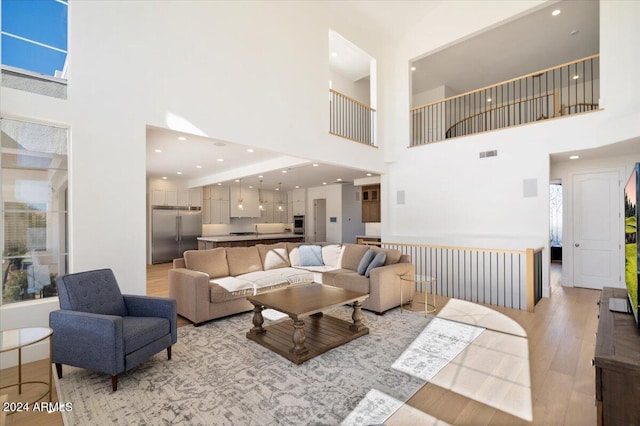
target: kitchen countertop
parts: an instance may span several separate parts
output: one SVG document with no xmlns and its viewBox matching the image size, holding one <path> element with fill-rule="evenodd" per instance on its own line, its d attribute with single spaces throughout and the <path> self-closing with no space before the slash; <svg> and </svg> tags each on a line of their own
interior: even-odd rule
<svg viewBox="0 0 640 426">
<path fill-rule="evenodd" d="M 379 235 L 356 235 L 356 238 L 366 238 L 375 239 L 379 239 L 382 237 Z"/>
<path fill-rule="evenodd" d="M 246 235 L 226 235 L 208 236 L 198 237 L 197 239 L 200 241 L 219 242 L 242 241 L 264 240 L 279 239 L 285 239 L 304 238 L 304 235 L 291 233 L 281 233 L 277 234 L 262 234 L 254 235 L 256 234 Z"/>
</svg>

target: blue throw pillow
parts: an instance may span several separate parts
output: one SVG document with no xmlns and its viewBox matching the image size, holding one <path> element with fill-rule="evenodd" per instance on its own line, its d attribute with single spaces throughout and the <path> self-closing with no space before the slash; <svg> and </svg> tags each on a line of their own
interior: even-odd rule
<svg viewBox="0 0 640 426">
<path fill-rule="evenodd" d="M 367 268 L 375 256 L 375 252 L 371 249 L 369 249 L 364 255 L 359 264 L 357 271 L 359 275 L 365 275 L 366 271 Z"/>
<path fill-rule="evenodd" d="M 374 268 L 376 268 L 380 266 L 383 266 L 386 260 L 386 253 L 384 252 L 378 252 L 373 259 L 366 269 L 365 273 L 365 277 L 369 278 L 370 276 L 370 271 Z"/>
<path fill-rule="evenodd" d="M 300 245 L 299 248 L 300 266 L 323 266 L 324 264 L 322 258 L 321 247 L 317 245 Z"/>
</svg>

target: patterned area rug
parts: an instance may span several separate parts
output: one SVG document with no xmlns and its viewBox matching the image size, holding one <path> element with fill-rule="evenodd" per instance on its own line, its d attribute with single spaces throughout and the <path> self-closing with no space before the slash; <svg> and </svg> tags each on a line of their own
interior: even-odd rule
<svg viewBox="0 0 640 426">
<path fill-rule="evenodd" d="M 350 417 L 348 424 L 382 423 L 398 407 L 382 410 L 374 416 L 361 417 L 355 408 L 366 404 L 366 395 L 373 389 L 399 401 L 405 401 L 425 383 L 424 379 L 391 367 L 433 319 L 396 309 L 381 316 L 363 312 L 370 334 L 329 351 L 298 366 L 246 338 L 245 334 L 251 327 L 251 312 L 208 323 L 198 328 L 187 326 L 178 329 L 178 342 L 173 348 L 173 360 L 167 361 L 165 351 L 119 377 L 118 392 L 112 393 L 109 376 L 67 366 L 63 367 L 64 378 L 56 381 L 59 402 L 72 402 L 73 410 L 62 414 L 66 425 L 104 424 L 151 425 L 287 425 L 320 424 L 335 425 Z M 426 344 L 451 346 L 458 353 L 465 346 L 449 344 L 453 340 L 462 340 L 445 330 L 449 338 L 427 339 Z M 346 320 L 350 319 L 352 309 L 341 307 L 327 313 Z M 441 354 L 448 351 L 443 347 L 435 352 Z"/>
</svg>

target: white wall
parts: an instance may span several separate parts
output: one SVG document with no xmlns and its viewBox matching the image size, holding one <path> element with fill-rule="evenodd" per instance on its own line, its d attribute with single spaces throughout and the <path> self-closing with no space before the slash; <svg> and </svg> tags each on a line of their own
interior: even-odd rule
<svg viewBox="0 0 640 426">
<path fill-rule="evenodd" d="M 340 217 L 337 219 L 342 221 L 342 232 L 341 243 L 356 243 L 356 236 L 365 234 L 365 225 L 362 221 L 361 187 L 356 186 L 349 184 L 342 184 L 342 211 Z"/>
<path fill-rule="evenodd" d="M 308 242 L 314 242 L 313 230 L 314 212 L 314 199 L 326 199 L 326 241 L 337 243 L 342 241 L 342 185 L 337 184 L 325 185 L 318 187 L 308 188 L 306 202 L 307 205 L 305 219 L 305 240 Z M 330 217 L 337 217 L 337 222 L 330 222 Z"/>
<path fill-rule="evenodd" d="M 330 78 L 332 85 L 332 89 L 359 101 L 360 102 L 366 105 L 370 105 L 370 81 L 369 76 L 356 81 L 355 82 L 333 71 L 330 71 Z"/>
</svg>

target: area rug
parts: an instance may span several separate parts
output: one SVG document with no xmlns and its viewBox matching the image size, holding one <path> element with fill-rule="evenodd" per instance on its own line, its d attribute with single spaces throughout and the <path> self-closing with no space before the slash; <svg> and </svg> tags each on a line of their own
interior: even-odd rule
<svg viewBox="0 0 640 426">
<path fill-rule="evenodd" d="M 341 424 L 365 398 L 369 391 L 374 389 L 399 401 L 405 401 L 426 383 L 424 379 L 393 368 L 393 364 L 433 319 L 397 309 L 380 316 L 364 312 L 370 334 L 331 350 L 298 366 L 246 338 L 245 334 L 252 327 L 250 312 L 210 322 L 200 327 L 185 326 L 178 329 L 178 342 L 173 348 L 173 360 L 167 361 L 165 351 L 119 377 L 118 392 L 111 392 L 110 376 L 64 365 L 64 378 L 56 381 L 59 402 L 72 402 L 73 409 L 62 414 L 66 425 L 106 424 L 149 425 L 266 425 Z M 338 308 L 327 313 L 348 321 L 351 315 L 351 308 Z M 362 424 L 383 422 L 390 413 L 384 412 Z"/>
</svg>

